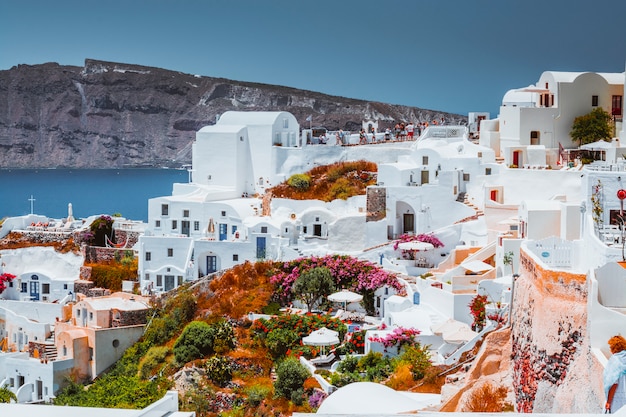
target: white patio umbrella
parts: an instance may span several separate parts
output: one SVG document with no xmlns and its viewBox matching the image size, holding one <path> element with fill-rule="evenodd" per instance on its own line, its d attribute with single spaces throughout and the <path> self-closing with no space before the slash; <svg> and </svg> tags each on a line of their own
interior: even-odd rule
<svg viewBox="0 0 626 417">
<path fill-rule="evenodd" d="M 331 294 L 327 297 L 329 301 L 335 302 L 339 302 L 344 304 L 344 308 L 346 310 L 347 304 L 361 301 L 364 297 L 360 294 L 344 289 L 344 290 Z"/>
<path fill-rule="evenodd" d="M 425 251 L 432 250 L 434 249 L 434 245 L 430 243 L 426 242 L 416 241 L 412 241 L 410 242 L 405 242 L 399 243 L 398 248 L 402 250 L 419 251 Z"/>
<path fill-rule="evenodd" d="M 471 340 L 479 334 L 473 331 L 468 327 L 463 327 L 455 331 L 443 334 L 443 338 L 447 343 L 454 344 L 462 344 L 467 342 Z"/>
<path fill-rule="evenodd" d="M 338 345 L 339 343 L 338 332 L 329 329 L 325 327 L 319 329 L 314 331 L 310 334 L 302 339 L 302 340 L 305 345 L 316 346 L 320 346 L 322 349 L 322 354 L 325 354 L 325 346 Z"/>
<path fill-rule="evenodd" d="M 207 231 L 208 231 L 209 235 L 214 235 L 215 231 L 215 226 L 213 218 L 211 217 L 209 220 Z"/>
<path fill-rule="evenodd" d="M 466 323 L 462 322 L 449 318 L 448 320 L 435 324 L 431 326 L 431 331 L 436 335 L 442 336 L 447 333 L 453 333 L 463 328 L 470 328 Z"/>
<path fill-rule="evenodd" d="M 494 268 L 495 267 L 491 265 L 479 260 L 475 260 L 473 261 L 463 262 L 460 266 L 467 270 L 471 272 L 475 272 L 475 273 L 493 270 Z"/>
</svg>

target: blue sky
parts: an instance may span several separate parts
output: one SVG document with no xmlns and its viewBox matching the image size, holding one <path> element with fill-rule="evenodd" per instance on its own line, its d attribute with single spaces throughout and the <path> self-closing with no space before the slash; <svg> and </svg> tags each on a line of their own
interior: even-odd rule
<svg viewBox="0 0 626 417">
<path fill-rule="evenodd" d="M 626 0 L 573 1 L 567 0 L 200 0 L 0 0 L 0 71 L 18 64 L 40 64 L 46 62 L 82 66 L 86 58 L 158 67 L 193 74 L 288 86 L 348 97 L 421 107 L 466 115 L 469 111 L 490 111 L 494 118 L 506 90 L 534 84 L 544 70 L 623 72 L 626 60 Z"/>
</svg>

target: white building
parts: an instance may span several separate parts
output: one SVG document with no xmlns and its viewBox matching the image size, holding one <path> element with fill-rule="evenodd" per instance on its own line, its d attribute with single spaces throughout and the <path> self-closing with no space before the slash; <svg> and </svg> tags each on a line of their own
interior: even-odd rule
<svg viewBox="0 0 626 417">
<path fill-rule="evenodd" d="M 482 121 L 480 143 L 500 150 L 505 164 L 520 167 L 535 165 L 556 167 L 559 157 L 559 147 L 566 149 L 574 148 L 579 145 L 573 142 L 570 136 L 571 127 L 575 118 L 586 114 L 595 108 L 602 108 L 610 114 L 618 118 L 623 116 L 624 73 L 559 72 L 555 71 L 545 71 L 535 85 L 509 90 L 503 98 L 498 121 Z M 532 146 L 542 146 L 543 156 L 539 162 L 530 163 L 528 149 Z M 617 126 L 617 132 L 621 131 L 621 126 Z"/>
</svg>

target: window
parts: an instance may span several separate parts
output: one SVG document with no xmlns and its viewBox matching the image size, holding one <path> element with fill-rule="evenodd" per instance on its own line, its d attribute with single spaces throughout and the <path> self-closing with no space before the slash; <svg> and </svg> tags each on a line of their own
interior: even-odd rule
<svg viewBox="0 0 626 417">
<path fill-rule="evenodd" d="M 267 226 L 262 226 L 261 229 L 261 233 L 267 233 Z"/>
<path fill-rule="evenodd" d="M 428 156 L 422 156 L 422 165 L 428 165 Z"/>
<path fill-rule="evenodd" d="M 540 144 L 539 137 L 539 131 L 531 131 L 530 134 L 530 145 L 538 145 Z"/>
<path fill-rule="evenodd" d="M 612 98 L 612 108 L 611 115 L 616 116 L 621 116 L 622 114 L 622 96 L 620 95 L 613 95 Z"/>
<path fill-rule="evenodd" d="M 189 217 L 190 215 L 190 211 L 188 210 L 183 210 L 183 217 Z"/>
<path fill-rule="evenodd" d="M 21 285 L 21 291 L 22 293 L 26 293 L 27 291 L 27 284 L 26 282 L 22 282 Z"/>
<path fill-rule="evenodd" d="M 162 285 L 162 275 L 157 275 L 156 278 L 156 283 L 157 287 L 161 287 Z"/>
<path fill-rule="evenodd" d="M 89 359 L 90 361 L 93 360 L 93 351 L 94 353 L 93 347 L 89 347 Z"/>
<path fill-rule="evenodd" d="M 66 290 L 68 289 L 68 284 L 63 284 L 63 289 Z"/>
<path fill-rule="evenodd" d="M 283 128 L 285 129 L 289 128 L 289 122 L 287 118 L 284 118 L 283 121 Z"/>
<path fill-rule="evenodd" d="M 177 228 L 177 220 L 172 220 L 172 230 L 176 230 Z"/>
<path fill-rule="evenodd" d="M 151 261 L 151 252 L 145 252 L 145 261 Z"/>
<path fill-rule="evenodd" d="M 167 256 L 169 257 L 173 257 L 173 248 L 168 248 L 167 251 Z"/>
<path fill-rule="evenodd" d="M 180 286 L 183 284 L 183 276 L 179 275 L 178 277 L 177 275 L 177 285 Z"/>
<path fill-rule="evenodd" d="M 200 222 L 198 221 L 194 221 L 194 231 L 199 231 L 200 227 Z"/>
<path fill-rule="evenodd" d="M 593 95 L 592 98 L 592 105 L 593 107 L 597 107 L 598 105 L 598 97 L 597 95 Z"/>
<path fill-rule="evenodd" d="M 150 275 L 149 273 L 145 273 L 145 276 L 144 277 L 146 281 L 149 281 L 150 279 Z"/>
<path fill-rule="evenodd" d="M 93 312 L 89 312 L 89 320 L 93 320 Z"/>
<path fill-rule="evenodd" d="M 169 212 L 169 208 L 167 204 L 162 204 L 161 209 L 161 215 L 163 216 L 167 216 Z"/>
<path fill-rule="evenodd" d="M 119 341 L 118 339 L 114 339 L 112 342 L 112 346 L 115 348 L 119 347 L 120 342 Z"/>
<path fill-rule="evenodd" d="M 468 173 L 463 173 L 463 181 L 468 182 L 470 181 L 470 174 Z"/>
<path fill-rule="evenodd" d="M 226 211 L 221 211 L 221 216 L 224 217 L 226 216 Z"/>
<path fill-rule="evenodd" d="M 43 283 L 42 286 L 42 293 L 45 294 L 50 294 L 50 284 L 48 283 Z"/>
<path fill-rule="evenodd" d="M 160 228 L 161 226 L 161 222 L 160 220 L 156 220 L 155 223 L 155 228 Z"/>
<path fill-rule="evenodd" d="M 237 230 L 237 225 L 232 225 L 231 230 L 231 234 L 234 234 Z"/>
<path fill-rule="evenodd" d="M 13 281 L 9 281 L 9 288 L 12 288 L 13 286 Z"/>
<path fill-rule="evenodd" d="M 239 259 L 238 254 L 233 254 L 232 259 L 234 261 L 238 261 Z"/>
<path fill-rule="evenodd" d="M 485 168 L 485 175 L 491 175 L 491 168 Z"/>
<path fill-rule="evenodd" d="M 76 316 L 79 317 L 80 317 L 80 309 L 77 309 L 76 312 Z"/>
</svg>

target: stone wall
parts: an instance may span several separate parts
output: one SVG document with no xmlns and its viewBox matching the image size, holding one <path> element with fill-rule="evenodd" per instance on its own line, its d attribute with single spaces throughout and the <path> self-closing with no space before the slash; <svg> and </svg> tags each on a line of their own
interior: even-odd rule
<svg viewBox="0 0 626 417">
<path fill-rule="evenodd" d="M 386 188 L 380 187 L 367 187 L 366 212 L 367 210 L 366 218 L 366 222 L 370 222 L 383 220 L 386 216 Z"/>
<path fill-rule="evenodd" d="M 514 284 L 514 297 L 512 311 L 512 346 L 513 380 L 517 412 L 552 413 L 601 413 L 604 402 L 602 383 L 602 368 L 590 351 L 587 327 L 587 298 L 586 275 L 545 269 L 538 265 L 531 256 L 522 250 L 520 254 L 520 276 Z"/>
<path fill-rule="evenodd" d="M 118 327 L 138 325 L 145 324 L 147 323 L 147 310 L 143 310 L 121 311 L 113 308 L 110 312 L 110 321 L 112 327 Z M 118 319 L 114 319 L 116 312 L 119 317 Z"/>
</svg>

